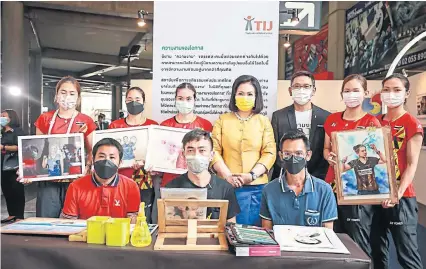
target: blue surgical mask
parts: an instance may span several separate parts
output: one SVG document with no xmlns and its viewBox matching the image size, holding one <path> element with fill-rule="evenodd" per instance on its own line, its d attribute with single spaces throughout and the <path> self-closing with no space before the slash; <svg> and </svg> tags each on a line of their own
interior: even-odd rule
<svg viewBox="0 0 426 269">
<path fill-rule="evenodd" d="M 8 118 L 4 117 L 0 117 L 0 124 L 3 128 L 4 127 L 8 124 L 9 121 Z"/>
</svg>

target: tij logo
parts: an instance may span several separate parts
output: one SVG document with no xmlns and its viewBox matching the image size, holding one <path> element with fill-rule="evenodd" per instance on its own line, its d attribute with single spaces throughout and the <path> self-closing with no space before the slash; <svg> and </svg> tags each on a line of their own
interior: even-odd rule
<svg viewBox="0 0 426 269">
<path fill-rule="evenodd" d="M 247 34 L 271 34 L 271 32 L 273 28 L 273 22 L 271 21 L 267 21 L 255 20 L 255 18 L 251 16 L 248 16 L 244 19 L 246 22 L 245 30 Z"/>
</svg>

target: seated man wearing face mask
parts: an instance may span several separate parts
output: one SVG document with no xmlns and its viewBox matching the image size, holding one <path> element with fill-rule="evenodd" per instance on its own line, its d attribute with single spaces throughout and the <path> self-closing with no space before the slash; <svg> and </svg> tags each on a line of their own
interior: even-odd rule
<svg viewBox="0 0 426 269">
<path fill-rule="evenodd" d="M 306 168 L 307 161 L 311 158 L 311 154 L 309 140 L 302 131 L 296 130 L 292 130 L 283 135 L 280 141 L 280 150 L 279 155 L 282 160 L 285 171 L 280 178 L 275 179 L 265 186 L 263 190 L 260 211 L 260 216 L 262 219 L 262 227 L 272 229 L 273 225 L 323 226 L 332 229 L 334 220 L 337 219 L 337 207 L 335 198 L 332 189 L 329 184 L 322 180 L 310 175 Z"/>
<path fill-rule="evenodd" d="M 166 188 L 207 188 L 207 199 L 225 200 L 229 200 L 227 218 L 228 222 L 236 222 L 236 214 L 240 213 L 240 208 L 236 198 L 234 187 L 225 180 L 219 178 L 208 171 L 209 165 L 213 157 L 213 142 L 209 132 L 199 129 L 194 129 L 186 134 L 182 140 L 184 152 L 184 156 L 187 163 L 188 172 L 174 179 L 166 185 Z M 219 219 L 219 208 L 207 208 L 207 217 L 211 219 Z"/>
<path fill-rule="evenodd" d="M 123 154 L 123 148 L 116 140 L 109 138 L 105 138 L 96 143 L 93 149 L 93 153 L 94 171 L 91 175 L 87 175 L 71 183 L 66 194 L 65 203 L 62 211 L 60 217 L 70 219 L 87 219 L 93 216 L 108 216 L 116 218 L 132 218 L 132 223 L 134 223 L 139 209 L 140 199 L 140 194 L 138 186 L 133 180 L 118 174 L 118 168 L 122 160 Z"/>
</svg>

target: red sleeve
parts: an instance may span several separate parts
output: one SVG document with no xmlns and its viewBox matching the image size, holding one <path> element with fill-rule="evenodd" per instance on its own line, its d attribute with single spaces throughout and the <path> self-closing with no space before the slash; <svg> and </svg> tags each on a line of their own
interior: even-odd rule
<svg viewBox="0 0 426 269">
<path fill-rule="evenodd" d="M 331 138 L 331 126 L 332 118 L 334 114 L 329 115 L 326 119 L 326 120 L 324 124 L 324 129 L 326 134 Z"/>
<path fill-rule="evenodd" d="M 66 194 L 64 206 L 62 211 L 65 215 L 78 217 L 79 216 L 78 203 L 78 189 L 76 189 L 76 181 L 70 184 Z"/>
<path fill-rule="evenodd" d="M 48 133 L 49 123 L 47 119 L 47 117 L 46 113 L 42 113 L 44 114 L 40 115 L 34 124 L 36 128 L 38 128 L 43 134 L 47 134 Z"/>
<path fill-rule="evenodd" d="M 406 132 L 406 139 L 407 141 L 417 134 L 422 134 L 420 135 L 424 136 L 423 128 L 422 125 L 418 119 L 410 115 L 410 118 L 407 118 L 407 128 L 405 128 Z"/>
<path fill-rule="evenodd" d="M 94 131 L 97 129 L 97 125 L 96 124 L 91 118 L 87 116 L 86 123 L 86 124 L 88 128 L 86 132 L 85 133 L 86 138 L 88 136 Z"/>
<path fill-rule="evenodd" d="M 171 126 L 170 121 L 170 119 L 168 119 L 164 121 L 159 125 L 164 126 L 169 126 L 170 127 Z"/>
<path fill-rule="evenodd" d="M 137 185 L 134 181 L 128 180 L 128 196 L 127 194 L 128 200 L 127 209 L 127 213 L 134 213 L 139 211 L 139 206 L 141 202 L 140 197 L 140 193 L 139 189 Z"/>
<path fill-rule="evenodd" d="M 369 126 L 377 127 L 381 127 L 381 122 L 380 124 L 379 118 L 378 120 L 375 116 L 371 116 L 373 117 L 369 120 Z"/>
<path fill-rule="evenodd" d="M 212 132 L 213 128 L 213 127 L 210 121 L 206 120 L 205 121 L 204 126 L 204 130 L 209 131 L 207 132 Z"/>
<path fill-rule="evenodd" d="M 146 125 L 159 125 L 158 122 L 155 121 L 150 119 L 147 119 L 146 121 Z"/>
</svg>

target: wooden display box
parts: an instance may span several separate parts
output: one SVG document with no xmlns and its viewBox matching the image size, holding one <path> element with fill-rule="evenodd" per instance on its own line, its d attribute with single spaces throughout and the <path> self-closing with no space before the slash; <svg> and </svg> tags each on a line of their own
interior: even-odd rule
<svg viewBox="0 0 426 269">
<path fill-rule="evenodd" d="M 227 251 L 228 247 L 225 233 L 225 229 L 228 206 L 228 201 L 224 200 L 198 200 L 176 199 L 158 199 L 158 217 L 159 233 L 154 248 L 156 250 L 222 250 Z M 165 209 L 170 206 L 204 207 L 211 208 L 220 208 L 220 214 L 219 219 L 213 220 L 200 220 L 192 219 L 166 220 Z M 220 244 L 201 245 L 197 244 L 197 238 L 217 238 Z M 186 244 L 182 245 L 169 245 L 165 244 L 165 240 L 169 238 L 179 238 L 186 239 Z"/>
</svg>

